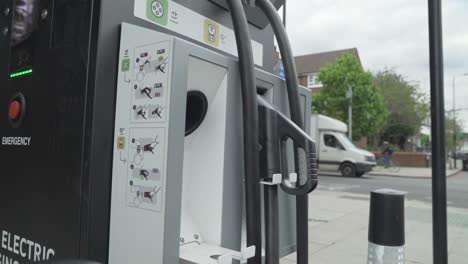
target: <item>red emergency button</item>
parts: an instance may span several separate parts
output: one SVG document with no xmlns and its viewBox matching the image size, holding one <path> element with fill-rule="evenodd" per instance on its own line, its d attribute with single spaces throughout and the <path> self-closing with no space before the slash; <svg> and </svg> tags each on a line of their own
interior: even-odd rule
<svg viewBox="0 0 468 264">
<path fill-rule="evenodd" d="M 21 93 L 17 93 L 11 98 L 8 111 L 8 116 L 9 122 L 13 128 L 19 128 L 22 124 L 24 120 L 26 113 L 26 101 L 24 95 Z"/>
<path fill-rule="evenodd" d="M 19 120 L 21 116 L 22 112 L 22 107 L 21 103 L 17 100 L 13 100 L 10 104 L 9 111 L 9 116 L 10 120 L 15 121 Z"/>
</svg>

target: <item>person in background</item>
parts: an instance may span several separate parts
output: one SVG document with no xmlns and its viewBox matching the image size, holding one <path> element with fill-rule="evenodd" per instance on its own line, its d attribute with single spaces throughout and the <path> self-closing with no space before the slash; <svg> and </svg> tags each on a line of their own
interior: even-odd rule
<svg viewBox="0 0 468 264">
<path fill-rule="evenodd" d="M 389 143 L 390 142 L 385 141 L 383 146 L 384 146 L 382 153 L 384 157 L 384 168 L 389 168 L 390 166 L 391 158 L 392 160 L 393 151 Z"/>
</svg>

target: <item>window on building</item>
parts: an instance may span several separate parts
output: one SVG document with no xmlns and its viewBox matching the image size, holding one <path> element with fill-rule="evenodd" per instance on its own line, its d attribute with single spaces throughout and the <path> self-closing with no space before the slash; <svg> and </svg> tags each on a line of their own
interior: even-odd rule
<svg viewBox="0 0 468 264">
<path fill-rule="evenodd" d="M 308 75 L 308 86 L 309 88 L 314 87 L 322 86 L 322 85 L 319 80 L 318 78 L 318 74 L 317 73 L 313 73 Z"/>
</svg>

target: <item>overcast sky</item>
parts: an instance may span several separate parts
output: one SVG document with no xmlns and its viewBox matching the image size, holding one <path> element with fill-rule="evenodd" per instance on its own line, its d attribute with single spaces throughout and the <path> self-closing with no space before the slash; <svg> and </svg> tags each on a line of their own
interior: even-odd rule
<svg viewBox="0 0 468 264">
<path fill-rule="evenodd" d="M 420 84 L 422 90 L 429 95 L 429 61 L 427 0 L 289 0 L 287 7 L 287 27 L 295 54 L 300 55 L 354 47 L 358 48 L 365 69 L 375 72 L 386 68 L 391 68 L 404 76 L 410 81 Z M 454 75 L 458 76 L 468 72 L 468 0 L 443 0 L 443 4 L 445 77 L 446 107 L 452 109 L 452 79 Z M 468 76 L 456 78 L 456 108 L 467 108 L 467 110 L 458 112 L 459 118 L 463 120 L 465 131 L 468 132 Z"/>
</svg>

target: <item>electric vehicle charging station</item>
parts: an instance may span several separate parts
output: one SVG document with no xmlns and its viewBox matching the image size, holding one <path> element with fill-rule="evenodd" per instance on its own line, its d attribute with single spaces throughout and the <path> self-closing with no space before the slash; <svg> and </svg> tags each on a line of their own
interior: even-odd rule
<svg viewBox="0 0 468 264">
<path fill-rule="evenodd" d="M 240 248 L 242 240 L 242 178 L 237 176 L 242 174 L 241 146 L 237 142 L 241 133 L 240 91 L 231 87 L 239 87 L 235 60 L 218 54 L 174 37 L 139 27 L 122 24 L 121 58 L 122 66 L 128 58 L 134 65 L 130 71 L 120 71 L 117 94 L 115 138 L 128 142 L 128 148 L 114 147 L 114 159 L 110 241 L 110 263 L 128 263 L 139 258 L 142 263 L 154 261 L 155 256 L 163 256 L 157 263 L 170 263 L 169 256 L 176 255 L 167 250 L 180 248 L 180 258 L 190 263 L 209 263 L 211 256 L 236 256 L 247 259 L 249 248 Z M 294 232 L 294 221 L 295 203 L 286 194 L 280 198 L 282 204 L 280 213 L 282 230 L 286 233 L 281 242 L 281 256 L 294 253 L 294 236 L 285 235 Z M 257 76 L 259 83 L 259 92 L 271 103 L 284 97 L 284 83 L 275 76 L 259 70 Z M 160 62 L 166 65 L 163 73 L 147 65 L 151 58 L 158 58 L 162 54 Z M 150 98 L 138 99 L 145 87 L 152 87 L 151 94 L 158 93 L 164 95 L 155 100 Z M 145 259 L 138 252 L 145 246 L 140 245 L 141 240 L 147 241 L 147 252 L 155 252 Z M 159 171 L 160 176 L 146 179 L 140 175 L 142 170 L 152 172 Z M 146 150 L 144 146 L 156 141 L 156 155 Z M 310 96 L 304 88 L 302 105 L 304 110 Z M 163 109 L 159 116 L 151 113 L 157 109 Z M 155 251 L 154 245 L 160 245 L 160 253 Z M 144 192 L 149 192 L 152 197 L 145 197 Z M 178 242 L 170 237 L 181 237 Z M 129 57 L 129 51 L 133 51 L 134 56 Z M 168 176 L 181 174 L 182 169 L 182 177 Z M 134 225 L 138 229 L 127 229 Z"/>
<path fill-rule="evenodd" d="M 0 194 L 1 228 L 0 263 L 28 263 L 66 259 L 87 259 L 104 263 L 231 263 L 235 260 L 251 262 L 263 250 L 248 244 L 245 204 L 251 202 L 246 197 L 243 153 L 248 146 L 243 144 L 243 121 L 240 73 L 236 47 L 236 37 L 225 3 L 221 1 L 117 0 L 88 1 L 30 0 L 0 0 L 0 26 L 3 34 L 0 38 L 0 61 L 5 63 L 0 69 L 0 107 L 5 111 L 0 126 L 1 145 L 0 154 L 4 177 Z M 301 213 L 293 195 L 306 195 L 316 187 L 316 158 L 311 141 L 296 127 L 284 120 L 291 106 L 288 100 L 287 83 L 272 74 L 273 32 L 258 8 L 247 8 L 252 39 L 253 59 L 258 67 L 255 71 L 257 89 L 269 117 L 279 118 L 281 137 L 272 140 L 273 122 L 265 129 L 260 127 L 260 138 L 271 140 L 258 146 L 262 161 L 261 167 L 269 163 L 259 176 L 265 186 L 272 186 L 273 202 L 266 204 L 262 224 L 257 228 L 266 244 L 271 243 L 269 236 L 274 235 L 273 244 L 265 248 L 266 259 L 272 252 L 280 258 L 297 250 L 296 233 L 307 233 L 307 227 L 296 226 L 296 215 Z M 300 107 L 304 128 L 308 130 L 310 91 L 300 88 Z M 295 162 L 291 143 L 288 149 L 275 146 L 287 138 L 293 139 L 305 152 L 304 159 Z M 305 170 L 310 179 L 297 178 L 290 168 L 297 166 Z M 275 1 L 276 8 L 281 6 L 281 1 Z"/>
</svg>

